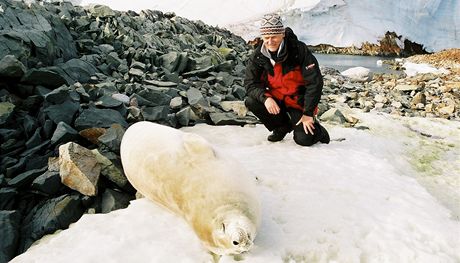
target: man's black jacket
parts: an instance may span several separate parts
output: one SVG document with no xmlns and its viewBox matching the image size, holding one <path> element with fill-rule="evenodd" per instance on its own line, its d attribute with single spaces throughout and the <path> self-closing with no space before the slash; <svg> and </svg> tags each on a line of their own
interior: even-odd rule
<svg viewBox="0 0 460 263">
<path fill-rule="evenodd" d="M 303 114 L 304 114 L 312 117 L 321 97 L 323 84 L 323 80 L 317 60 L 308 49 L 305 43 L 301 42 L 288 26 L 285 33 L 285 48 L 287 48 L 287 58 L 282 62 L 283 75 L 300 65 L 302 70 L 302 74 L 306 85 L 297 87 L 298 97 L 298 104 L 304 107 Z M 268 86 L 267 79 L 267 74 L 274 75 L 273 67 L 269 59 L 261 53 L 262 43 L 255 50 L 249 59 L 246 68 L 246 74 L 244 84 L 247 91 L 247 95 L 264 103 L 267 97 L 265 95 Z"/>
</svg>

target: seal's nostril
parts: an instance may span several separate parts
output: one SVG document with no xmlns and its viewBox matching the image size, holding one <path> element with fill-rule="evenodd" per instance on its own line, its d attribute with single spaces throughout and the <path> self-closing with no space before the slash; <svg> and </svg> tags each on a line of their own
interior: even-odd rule
<svg viewBox="0 0 460 263">
<path fill-rule="evenodd" d="M 235 245 L 235 246 L 239 244 L 239 242 L 235 241 L 233 241 L 233 245 Z"/>
</svg>

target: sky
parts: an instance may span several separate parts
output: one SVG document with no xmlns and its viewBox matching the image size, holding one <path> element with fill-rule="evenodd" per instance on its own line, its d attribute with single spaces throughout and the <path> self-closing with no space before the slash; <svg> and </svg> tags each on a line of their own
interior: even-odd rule
<svg viewBox="0 0 460 263">
<path fill-rule="evenodd" d="M 281 13 L 286 26 L 292 27 L 299 38 L 311 45 L 328 44 L 339 47 L 355 45 L 359 46 L 364 42 L 377 43 L 387 31 L 394 32 L 414 42 L 421 44 L 430 52 L 438 51 L 448 48 L 460 48 L 460 1 L 425 0 L 411 1 L 389 0 L 262 0 L 255 1 L 237 0 L 232 1 L 220 0 L 158 0 L 154 1 L 142 0 L 122 1 L 100 0 L 81 0 L 82 6 L 92 3 L 105 4 L 116 10 L 131 10 L 139 12 L 144 9 L 153 9 L 165 12 L 170 11 L 192 20 L 201 20 L 208 24 L 227 28 L 234 33 L 241 36 L 246 40 L 251 40 L 258 36 L 259 19 L 264 13 L 275 12 Z"/>
<path fill-rule="evenodd" d="M 339 125 L 324 123 L 332 138 L 331 144 L 317 144 L 312 147 L 301 147 L 296 145 L 290 133 L 282 142 L 270 143 L 265 139 L 269 132 L 261 125 L 243 127 L 235 126 L 210 126 L 202 124 L 180 130 L 201 135 L 222 152 L 238 160 L 253 178 L 257 177 L 257 192 L 262 205 L 261 222 L 253 249 L 239 257 L 223 256 L 219 262 L 325 262 L 406 262 L 447 263 L 460 262 L 460 195 L 459 191 L 460 157 L 460 123 L 441 119 L 408 118 L 376 113 L 363 113 L 357 110 L 341 109 L 360 120 L 358 125 L 369 129 L 345 128 Z M 86 214 L 68 229 L 47 237 L 10 262 L 212 262 L 210 256 L 185 221 L 146 199 L 131 201 L 130 207 L 105 214 Z M 425 167 L 419 160 L 431 160 Z M 420 135 L 421 130 L 432 137 Z"/>
</svg>

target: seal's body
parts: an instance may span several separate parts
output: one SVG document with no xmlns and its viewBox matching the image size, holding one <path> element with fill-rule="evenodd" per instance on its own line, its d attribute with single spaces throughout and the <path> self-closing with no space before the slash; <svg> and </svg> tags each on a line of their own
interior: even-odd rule
<svg viewBox="0 0 460 263">
<path fill-rule="evenodd" d="M 259 203 L 255 194 L 253 182 L 248 174 L 236 163 L 218 154 L 204 138 L 194 134 L 182 132 L 176 129 L 149 122 L 138 122 L 126 130 L 121 145 L 121 157 L 124 171 L 129 181 L 141 194 L 184 218 L 209 250 L 217 254 L 238 254 L 249 250 L 253 242 L 259 222 Z"/>
</svg>

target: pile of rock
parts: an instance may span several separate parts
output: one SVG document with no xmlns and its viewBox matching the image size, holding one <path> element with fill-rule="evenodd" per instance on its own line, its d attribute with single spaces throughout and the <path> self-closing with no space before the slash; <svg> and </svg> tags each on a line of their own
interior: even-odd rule
<svg viewBox="0 0 460 263">
<path fill-rule="evenodd" d="M 424 74 L 418 74 L 414 76 L 407 76 L 402 72 L 399 74 L 372 74 L 367 71 L 369 75 L 366 78 L 361 75 L 352 78 L 344 76 L 334 69 L 323 69 L 325 81 L 323 100 L 324 108 L 328 108 L 333 107 L 338 104 L 345 104 L 352 108 L 358 108 L 368 111 L 374 110 L 378 111 L 402 116 L 437 117 L 455 120 L 460 120 L 460 76 L 454 74 L 442 75 L 430 73 Z"/>
<path fill-rule="evenodd" d="M 201 122 L 218 125 L 256 123 L 258 119 L 248 114 L 242 101 L 246 94 L 243 86 L 243 72 L 250 49 L 243 40 L 227 31 L 158 11 L 119 12 L 98 4 L 87 9 L 64 2 L 52 4 L 40 2 L 28 4 L 18 1 L 0 0 L 0 166 L 0 230 L 3 240 L 0 246 L 0 262 L 5 262 L 30 247 L 33 242 L 45 235 L 66 227 L 86 213 L 106 212 L 127 206 L 136 193 L 124 176 L 119 157 L 119 145 L 125 129 L 132 123 L 141 120 L 153 121 L 174 127 L 186 126 Z"/>
</svg>

